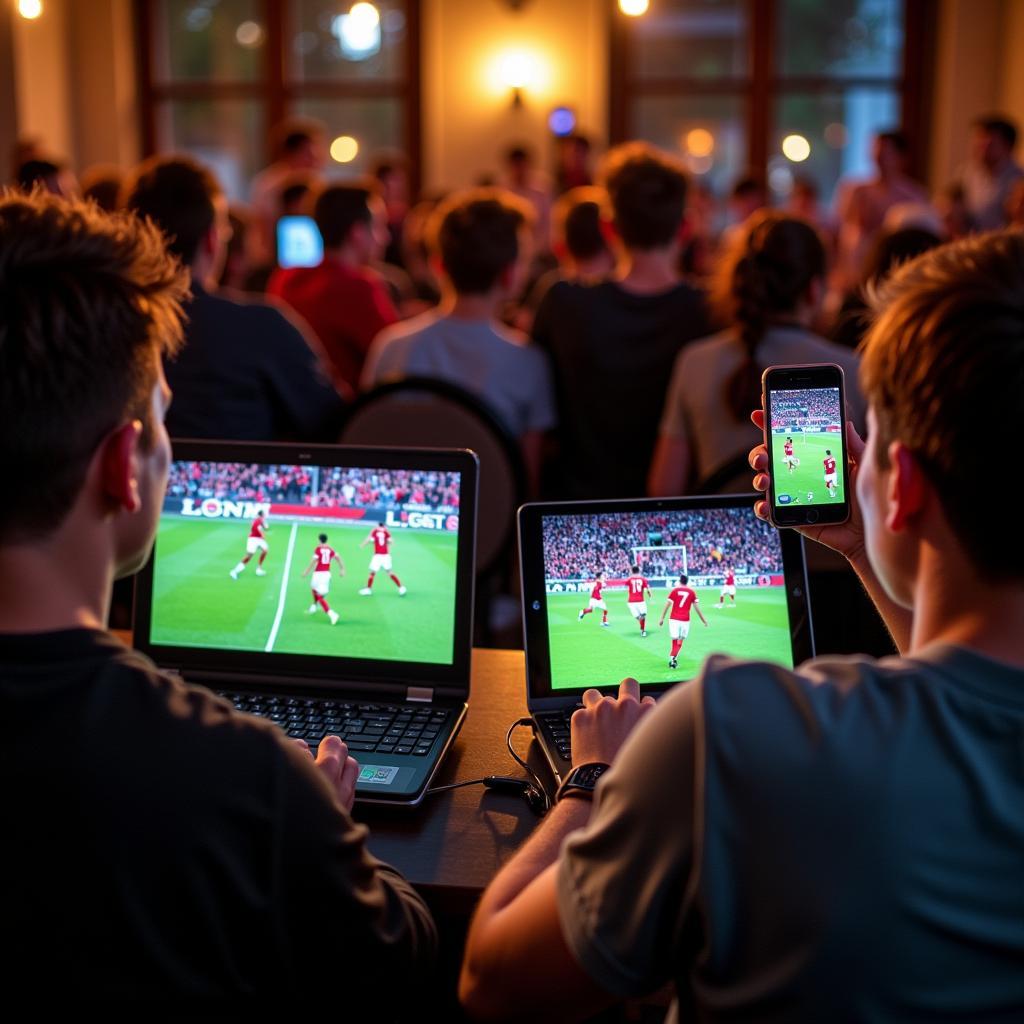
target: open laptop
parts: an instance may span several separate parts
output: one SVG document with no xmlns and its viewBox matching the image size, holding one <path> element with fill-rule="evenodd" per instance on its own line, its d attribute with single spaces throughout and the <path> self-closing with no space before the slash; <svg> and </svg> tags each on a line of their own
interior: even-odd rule
<svg viewBox="0 0 1024 1024">
<path fill-rule="evenodd" d="M 175 440 L 168 488 L 152 556 L 136 578 L 134 645 L 162 667 L 229 697 L 240 710 L 267 717 L 315 749 L 325 734 L 340 734 L 360 765 L 355 797 L 362 801 L 395 804 L 418 804 L 463 722 L 469 698 L 478 466 L 470 451 L 258 444 Z"/>
<path fill-rule="evenodd" d="M 773 661 L 791 668 L 814 654 L 802 538 L 794 531 L 778 531 L 753 515 L 754 495 L 528 504 L 518 512 L 527 678 L 527 701 L 537 737 L 559 783 L 571 767 L 569 719 L 589 687 L 613 695 L 624 676 L 636 677 L 644 694 L 656 695 L 696 675 L 707 654 L 716 653 Z M 692 595 L 675 591 L 684 575 Z M 657 624 L 668 604 L 664 627 Z M 696 608 L 709 623 L 704 628 Z"/>
</svg>

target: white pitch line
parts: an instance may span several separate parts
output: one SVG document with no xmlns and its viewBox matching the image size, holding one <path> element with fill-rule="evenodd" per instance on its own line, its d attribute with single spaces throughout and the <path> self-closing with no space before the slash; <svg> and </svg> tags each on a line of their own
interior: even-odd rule
<svg viewBox="0 0 1024 1024">
<path fill-rule="evenodd" d="M 265 652 L 271 652 L 275 643 L 283 613 L 291 563 L 297 534 L 297 522 L 293 522 L 286 554 L 279 598 L 276 614 L 265 648 Z"/>
</svg>

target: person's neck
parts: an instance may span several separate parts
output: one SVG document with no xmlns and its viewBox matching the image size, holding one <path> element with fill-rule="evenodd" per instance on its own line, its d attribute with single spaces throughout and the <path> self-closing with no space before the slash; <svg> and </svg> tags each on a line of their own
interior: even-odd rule
<svg viewBox="0 0 1024 1024">
<path fill-rule="evenodd" d="M 616 274 L 616 280 L 626 291 L 636 294 L 654 294 L 667 291 L 679 284 L 682 279 L 677 265 L 678 257 L 678 248 L 675 244 L 662 248 L 646 250 L 627 250 L 625 257 Z"/>
<path fill-rule="evenodd" d="M 492 322 L 496 319 L 503 300 L 502 294 L 497 291 L 481 294 L 460 294 L 450 291 L 445 294 L 439 307 L 439 311 L 443 316 L 459 320 Z"/>
<path fill-rule="evenodd" d="M 577 260 L 573 260 L 571 276 L 581 280 L 588 281 L 605 277 L 614 271 L 615 267 L 614 261 L 609 253 L 605 252 L 591 258 Z"/>
<path fill-rule="evenodd" d="M 926 548 L 914 592 L 914 614 L 910 652 L 916 652 L 931 644 L 951 644 L 967 648 L 1005 663 L 1024 668 L 1024 646 L 1020 643 L 1024 632 L 1024 586 L 1020 582 L 999 583 L 983 577 L 962 559 L 951 565 L 948 557 L 939 558 L 935 548 Z"/>
<path fill-rule="evenodd" d="M 351 270 L 356 270 L 364 267 L 364 262 L 358 252 L 351 246 L 343 245 L 333 249 L 325 250 L 324 257 L 334 263 Z"/>
<path fill-rule="evenodd" d="M 102 545 L 71 542 L 61 534 L 39 544 L 10 545 L 0 548 L 0 633 L 41 633 L 74 628 L 103 629 L 107 621 L 113 574 L 110 560 L 105 560 Z"/>
</svg>

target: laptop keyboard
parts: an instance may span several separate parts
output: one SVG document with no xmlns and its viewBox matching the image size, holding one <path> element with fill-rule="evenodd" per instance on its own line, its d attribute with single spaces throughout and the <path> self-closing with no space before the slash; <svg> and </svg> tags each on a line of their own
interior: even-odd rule
<svg viewBox="0 0 1024 1024">
<path fill-rule="evenodd" d="M 291 738 L 305 739 L 314 752 L 325 735 L 339 735 L 354 756 L 370 753 L 397 754 L 425 757 L 430 754 L 439 735 L 447 732 L 451 711 L 429 707 L 351 702 L 323 698 L 287 697 L 219 691 L 221 696 L 231 701 L 239 711 L 269 719 L 282 728 Z"/>
<path fill-rule="evenodd" d="M 571 763 L 570 724 L 571 716 L 583 705 L 577 705 L 551 712 L 536 713 L 534 717 L 548 737 L 550 742 L 561 758 Z"/>
</svg>

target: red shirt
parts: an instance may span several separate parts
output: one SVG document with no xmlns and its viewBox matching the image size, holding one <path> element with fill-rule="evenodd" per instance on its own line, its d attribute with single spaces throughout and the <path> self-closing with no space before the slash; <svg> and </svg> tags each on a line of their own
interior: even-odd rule
<svg viewBox="0 0 1024 1024">
<path fill-rule="evenodd" d="M 686 586 L 677 586 L 670 591 L 668 598 L 672 601 L 671 620 L 690 621 L 690 609 L 698 600 L 696 593 L 690 588 Z"/>
<path fill-rule="evenodd" d="M 835 473 L 836 469 L 836 460 L 830 457 L 823 460 L 825 474 L 828 475 Z"/>
<path fill-rule="evenodd" d="M 315 568 L 315 572 L 329 572 L 331 562 L 335 556 L 335 551 L 328 545 L 324 544 L 316 547 L 314 553 L 317 560 Z"/>
<path fill-rule="evenodd" d="M 257 519 L 252 522 L 249 536 L 256 538 L 263 538 L 264 535 L 265 523 L 263 519 Z"/>
<path fill-rule="evenodd" d="M 388 554 L 388 547 L 391 536 L 387 529 L 382 527 L 371 530 L 371 535 L 374 545 L 374 553 L 377 555 L 384 555 Z"/>
<path fill-rule="evenodd" d="M 398 315 L 381 278 L 371 271 L 348 268 L 331 259 L 325 259 L 318 267 L 276 269 L 268 282 L 267 293 L 284 300 L 306 321 L 320 340 L 335 378 L 353 391 L 357 390 L 365 356 L 375 336 L 385 327 L 397 322 Z"/>
<path fill-rule="evenodd" d="M 594 600 L 601 600 L 602 590 L 604 583 L 599 580 L 594 582 L 591 594 L 591 598 Z"/>
<path fill-rule="evenodd" d="M 735 575 L 731 572 L 727 572 L 725 579 L 725 586 L 731 586 L 735 585 Z"/>
<path fill-rule="evenodd" d="M 628 598 L 628 603 L 641 602 L 644 600 L 644 593 L 645 589 L 649 589 L 648 581 L 642 576 L 635 575 L 629 577 L 627 581 L 629 593 Z"/>
<path fill-rule="evenodd" d="M 785 455 L 791 456 L 793 453 L 793 444 L 790 442 L 786 442 L 784 445 L 784 451 Z"/>
</svg>

